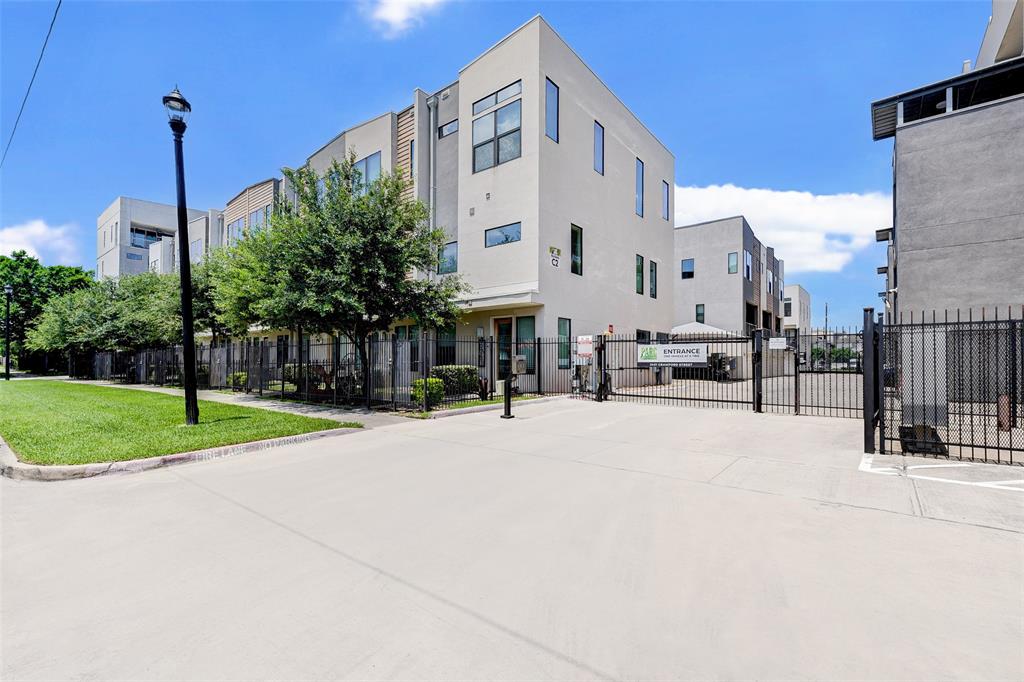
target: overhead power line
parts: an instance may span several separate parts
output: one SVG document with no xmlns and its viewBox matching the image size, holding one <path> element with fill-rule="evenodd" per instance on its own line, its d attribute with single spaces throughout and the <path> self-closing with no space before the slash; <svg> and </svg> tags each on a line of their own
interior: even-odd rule
<svg viewBox="0 0 1024 682">
<path fill-rule="evenodd" d="M 58 0 L 55 10 L 38 59 L 33 72 L 9 138 L 4 150 L 3 156 L 0 160 L 0 169 L 2 167 L 12 142 L 23 112 L 30 92 L 38 71 L 49 40 L 52 33 L 59 10 L 62 4 L 62 0 Z"/>
</svg>

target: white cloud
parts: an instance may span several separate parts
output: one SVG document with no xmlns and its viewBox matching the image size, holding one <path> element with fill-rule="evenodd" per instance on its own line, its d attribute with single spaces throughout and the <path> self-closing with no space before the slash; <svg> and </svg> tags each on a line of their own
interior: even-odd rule
<svg viewBox="0 0 1024 682">
<path fill-rule="evenodd" d="M 25 250 L 29 255 L 39 258 L 45 265 L 60 264 L 69 265 L 78 263 L 80 259 L 76 249 L 74 233 L 78 226 L 72 223 L 54 226 L 48 225 L 43 219 L 35 219 L 24 223 L 0 228 L 0 254 L 8 255 L 17 250 Z"/>
<path fill-rule="evenodd" d="M 762 242 L 775 248 L 776 256 L 784 260 L 786 273 L 814 271 L 839 272 L 853 258 L 854 254 L 873 243 L 875 230 L 892 225 L 892 197 L 883 193 L 817 195 L 809 192 L 750 188 L 728 184 L 703 187 L 676 187 L 675 225 L 679 226 L 743 214 Z"/>
<path fill-rule="evenodd" d="M 381 31 L 386 38 L 393 38 L 399 36 L 420 22 L 425 14 L 448 0 L 370 0 L 368 7 L 368 13 L 372 21 Z"/>
</svg>

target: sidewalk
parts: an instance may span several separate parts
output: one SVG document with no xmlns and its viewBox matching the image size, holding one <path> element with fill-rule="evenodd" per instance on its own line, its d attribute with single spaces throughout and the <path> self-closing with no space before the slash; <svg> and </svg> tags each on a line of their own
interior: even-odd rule
<svg viewBox="0 0 1024 682">
<path fill-rule="evenodd" d="M 199 399 L 213 402 L 228 403 L 281 412 L 341 421 L 357 421 L 363 424 L 365 428 L 374 428 L 409 421 L 407 417 L 361 408 L 345 408 L 263 398 L 253 394 L 237 393 L 228 393 L 215 390 L 199 390 L 197 394 Z M 183 396 L 183 389 L 133 384 L 121 384 L 95 380 L 73 380 L 74 382 L 122 389 L 147 391 L 172 395 Z"/>
</svg>

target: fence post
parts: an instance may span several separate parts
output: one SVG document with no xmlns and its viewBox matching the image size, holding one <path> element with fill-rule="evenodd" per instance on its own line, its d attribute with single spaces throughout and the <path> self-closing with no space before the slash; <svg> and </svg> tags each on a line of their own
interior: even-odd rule
<svg viewBox="0 0 1024 682">
<path fill-rule="evenodd" d="M 374 345 L 376 341 L 372 334 L 365 340 L 366 346 L 367 366 L 364 371 L 366 372 L 366 385 L 364 388 L 365 394 L 365 405 L 368 410 L 371 406 L 371 401 L 373 377 L 375 364 L 374 357 Z"/>
<path fill-rule="evenodd" d="M 759 413 L 763 411 L 763 374 L 762 359 L 763 329 L 755 329 L 753 336 L 753 351 L 752 355 L 753 369 L 753 408 L 755 412 Z"/>
<path fill-rule="evenodd" d="M 1017 419 L 1019 394 L 1018 379 L 1018 369 L 1017 365 L 1020 349 L 1018 345 L 1019 334 L 1018 329 L 1021 323 L 1011 319 L 1009 321 L 1009 384 L 1008 388 L 1009 398 L 1009 425 L 1011 429 L 1017 426 Z"/>
<path fill-rule="evenodd" d="M 487 359 L 488 371 L 490 380 L 489 385 L 489 399 L 493 399 L 495 387 L 495 378 L 496 374 L 495 369 L 496 359 L 496 348 L 494 344 L 494 337 L 492 335 L 488 337 L 487 344 Z"/>
<path fill-rule="evenodd" d="M 597 334 L 594 338 L 595 346 L 594 350 L 597 355 L 597 369 L 595 378 L 597 382 L 595 389 L 595 402 L 603 402 L 604 398 L 604 382 L 606 359 L 605 336 Z"/>
<path fill-rule="evenodd" d="M 799 340 L 797 346 L 793 353 L 794 361 L 794 410 L 796 415 L 800 415 L 800 371 Z"/>
<path fill-rule="evenodd" d="M 398 358 L 398 343 L 396 334 L 393 331 L 390 336 L 391 340 L 391 354 L 390 365 L 391 383 L 392 405 L 393 410 L 397 410 L 397 386 Z"/>
<path fill-rule="evenodd" d="M 424 329 L 419 336 L 419 350 L 422 396 L 422 412 L 429 412 L 429 407 L 428 398 L 429 394 L 428 387 L 428 378 L 426 358 L 426 332 Z"/>
<path fill-rule="evenodd" d="M 876 403 L 877 397 L 877 336 L 875 331 L 874 308 L 868 307 L 863 310 L 862 346 L 863 350 L 863 376 L 862 400 L 864 435 L 864 453 L 874 453 L 875 447 Z"/>
<path fill-rule="evenodd" d="M 537 337 L 535 341 L 535 348 L 534 352 L 535 360 L 535 366 L 537 386 L 537 392 L 539 395 L 543 395 L 542 377 L 542 349 L 541 338 Z"/>
</svg>

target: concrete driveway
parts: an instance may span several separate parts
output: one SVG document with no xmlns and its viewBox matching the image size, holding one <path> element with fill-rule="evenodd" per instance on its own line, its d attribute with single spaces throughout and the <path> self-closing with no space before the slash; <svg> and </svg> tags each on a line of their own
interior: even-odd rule
<svg viewBox="0 0 1024 682">
<path fill-rule="evenodd" d="M 860 421 L 564 400 L 516 407 L 517 419 L 504 421 L 494 412 L 387 426 L 354 435 L 233 458 L 133 475 L 60 483 L 2 481 L 2 646 L 4 679 L 765 679 L 1021 679 L 1024 674 L 1024 493 L 1014 488 L 973 486 L 974 478 L 1024 478 L 1018 468 L 983 469 L 959 483 L 897 475 L 890 461 L 875 474 L 858 451 Z"/>
</svg>

